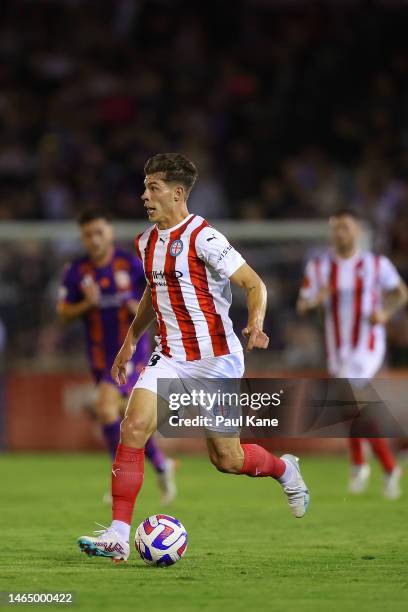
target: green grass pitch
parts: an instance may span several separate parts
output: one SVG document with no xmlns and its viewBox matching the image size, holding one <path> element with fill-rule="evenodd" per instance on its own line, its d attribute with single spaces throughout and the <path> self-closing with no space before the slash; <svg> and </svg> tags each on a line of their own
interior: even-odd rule
<svg viewBox="0 0 408 612">
<path fill-rule="evenodd" d="M 301 520 L 292 518 L 280 488 L 272 479 L 253 479 L 220 474 L 202 457 L 183 457 L 178 474 L 179 498 L 170 508 L 161 507 L 153 473 L 148 465 L 144 486 L 135 511 L 134 528 L 146 516 L 164 511 L 179 518 L 189 531 L 189 545 L 185 558 L 173 567 L 160 569 L 145 566 L 134 549 L 128 563 L 114 566 L 109 559 L 89 558 L 79 552 L 75 539 L 95 529 L 94 521 L 109 525 L 111 510 L 100 502 L 108 486 L 109 460 L 102 455 L 5 455 L 0 458 L 0 477 L 2 484 L 0 590 L 16 592 L 74 591 L 76 598 L 73 610 L 218 611 L 270 610 L 286 612 L 408 610 L 408 579 L 406 567 L 408 518 L 407 497 L 392 503 L 381 498 L 381 475 L 375 467 L 369 491 L 363 497 L 352 498 L 346 492 L 348 466 L 344 458 L 306 458 L 301 462 L 304 476 L 310 487 L 312 500 L 308 514 Z"/>
</svg>

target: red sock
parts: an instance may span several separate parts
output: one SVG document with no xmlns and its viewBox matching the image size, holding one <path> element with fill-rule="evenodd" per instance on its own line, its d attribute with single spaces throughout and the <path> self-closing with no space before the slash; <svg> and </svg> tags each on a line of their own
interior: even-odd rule
<svg viewBox="0 0 408 612">
<path fill-rule="evenodd" d="M 133 511 L 137 495 L 142 485 L 144 476 L 144 449 L 136 449 L 125 446 L 120 443 L 117 448 L 115 461 L 112 467 L 112 496 L 113 500 L 112 511 L 113 520 L 118 520 L 131 524 Z"/>
<path fill-rule="evenodd" d="M 386 472 L 389 473 L 394 469 L 395 465 L 395 460 L 386 440 L 387 439 L 381 438 L 370 438 L 368 439 L 375 454 Z"/>
<path fill-rule="evenodd" d="M 364 464 L 363 447 L 363 438 L 349 438 L 349 443 L 351 459 L 352 464 L 356 466 L 360 466 Z"/>
<path fill-rule="evenodd" d="M 280 478 L 285 473 L 286 465 L 283 460 L 268 452 L 267 450 L 260 446 L 255 444 L 241 444 L 244 454 L 244 462 L 240 473 L 253 477 L 263 477 L 270 476 L 276 479 Z"/>
</svg>

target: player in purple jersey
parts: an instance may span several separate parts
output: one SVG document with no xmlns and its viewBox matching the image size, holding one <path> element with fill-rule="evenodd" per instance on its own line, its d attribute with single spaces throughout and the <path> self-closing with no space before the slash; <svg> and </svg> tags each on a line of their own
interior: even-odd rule
<svg viewBox="0 0 408 612">
<path fill-rule="evenodd" d="M 97 385 L 96 415 L 101 425 L 106 443 L 113 459 L 120 439 L 120 431 L 122 400 L 129 395 L 150 355 L 150 343 L 148 334 L 144 335 L 129 365 L 127 385 L 119 390 L 111 377 L 111 366 L 137 310 L 139 301 L 145 289 L 145 278 L 141 262 L 129 252 L 115 247 L 113 229 L 109 216 L 101 211 L 92 210 L 83 212 L 78 220 L 82 242 L 87 254 L 67 265 L 60 288 L 57 311 L 60 318 L 64 323 L 80 317 L 84 321 L 86 334 L 88 359 L 93 377 Z M 162 501 L 168 503 L 174 499 L 176 492 L 174 477 L 175 461 L 166 458 L 158 447 L 154 439 L 150 437 L 144 450 L 158 474 L 158 480 L 162 495 Z"/>
</svg>

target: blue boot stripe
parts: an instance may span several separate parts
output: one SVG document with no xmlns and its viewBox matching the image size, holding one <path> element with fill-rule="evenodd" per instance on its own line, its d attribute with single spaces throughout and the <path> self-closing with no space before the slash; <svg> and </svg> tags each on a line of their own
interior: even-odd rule
<svg viewBox="0 0 408 612">
<path fill-rule="evenodd" d="M 85 551 L 85 553 L 89 555 L 90 550 L 94 553 L 94 556 L 111 557 L 115 557 L 115 553 L 107 553 L 103 551 L 102 551 L 93 543 L 88 540 L 83 539 L 79 539 L 78 543 L 81 549 Z"/>
</svg>

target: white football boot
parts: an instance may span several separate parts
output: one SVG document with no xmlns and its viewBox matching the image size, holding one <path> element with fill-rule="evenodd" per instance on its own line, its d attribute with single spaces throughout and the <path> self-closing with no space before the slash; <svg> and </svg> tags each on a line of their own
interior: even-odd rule
<svg viewBox="0 0 408 612">
<path fill-rule="evenodd" d="M 301 475 L 298 457 L 291 454 L 285 454 L 280 457 L 284 462 L 289 463 L 295 468 L 291 480 L 284 485 L 282 484 L 283 490 L 287 496 L 290 510 L 295 518 L 302 518 L 305 514 L 308 508 L 310 501 L 310 497 L 308 489 Z"/>
<path fill-rule="evenodd" d="M 177 490 L 175 478 L 175 474 L 177 463 L 174 459 L 167 458 L 164 471 L 158 474 L 158 483 L 161 493 L 161 503 L 165 505 L 170 504 L 175 498 L 177 494 Z"/>
<path fill-rule="evenodd" d="M 89 556 L 109 557 L 116 563 L 123 561 L 127 561 L 130 553 L 129 542 L 124 541 L 114 528 L 103 528 L 102 530 L 94 530 L 95 536 L 81 536 L 77 541 L 81 551 L 86 553 Z"/>
<path fill-rule="evenodd" d="M 398 499 L 401 495 L 400 479 L 402 475 L 402 468 L 398 465 L 396 465 L 391 473 L 385 475 L 384 482 L 384 486 L 383 493 L 385 498 L 392 500 Z"/>
<path fill-rule="evenodd" d="M 367 464 L 360 465 L 356 465 L 351 467 L 351 472 L 348 489 L 351 494 L 357 495 L 363 493 L 367 488 L 371 472 L 371 467 Z"/>
</svg>

